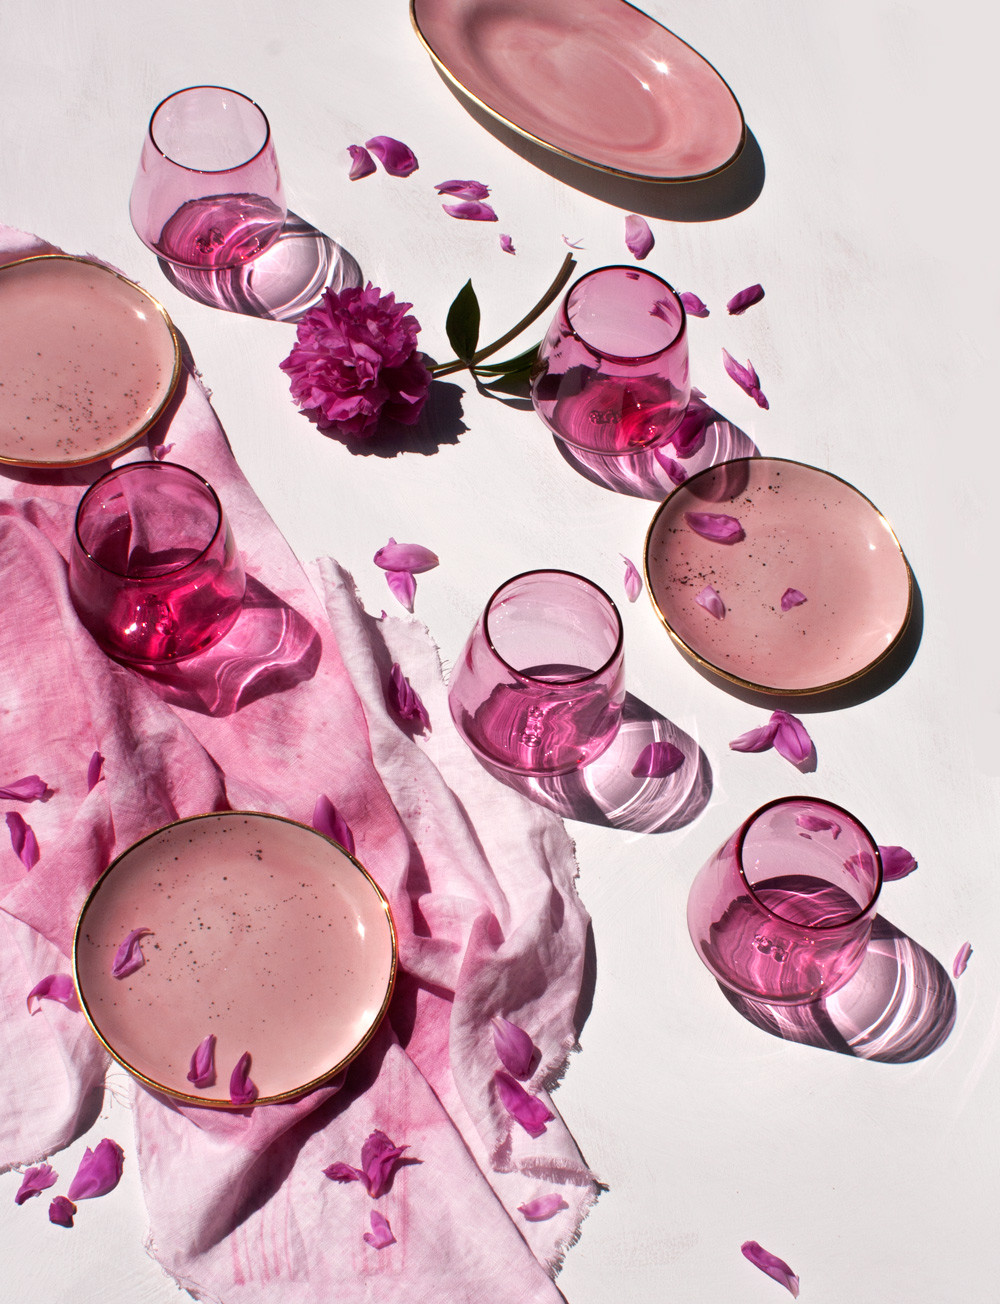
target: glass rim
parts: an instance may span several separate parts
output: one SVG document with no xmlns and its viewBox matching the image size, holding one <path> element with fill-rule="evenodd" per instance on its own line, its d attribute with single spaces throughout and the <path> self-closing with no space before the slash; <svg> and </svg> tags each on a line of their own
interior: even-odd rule
<svg viewBox="0 0 1000 1304">
<path fill-rule="evenodd" d="M 154 585 L 181 575 L 190 568 L 199 565 L 218 539 L 225 526 L 226 521 L 221 502 L 213 486 L 203 477 L 182 464 L 149 459 L 127 464 L 110 470 L 97 479 L 85 492 L 78 505 L 74 520 L 74 540 L 87 561 L 106 574 L 132 585 Z M 152 468 L 182 472 L 182 476 L 191 478 L 208 491 L 216 513 L 215 527 L 209 539 L 196 555 L 164 570 L 154 576 L 134 576 L 118 570 L 98 560 L 84 543 L 80 531 L 81 516 L 88 501 L 98 488 L 110 480 L 122 477 L 137 469 L 148 470 Z"/>
<path fill-rule="evenodd" d="M 494 656 L 509 672 L 522 682 L 551 689 L 573 686 L 588 683 L 600 677 L 621 655 L 624 641 L 624 630 L 618 607 L 604 589 L 593 581 L 577 573 L 557 568 L 541 568 L 518 573 L 506 580 L 496 588 L 488 600 L 481 616 L 482 625 L 487 645 Z M 617 629 L 616 645 L 604 662 L 596 669 L 579 676 L 555 682 L 530 675 L 512 666 L 496 647 L 490 632 L 489 617 L 494 604 L 503 592 L 518 581 L 537 576 L 557 576 L 578 581 L 592 590 L 609 608 Z"/>
<path fill-rule="evenodd" d="M 559 312 L 566 330 L 586 349 L 598 357 L 620 365 L 641 365 L 649 363 L 678 346 L 686 334 L 687 314 L 679 293 L 662 277 L 648 269 L 631 266 L 627 264 L 612 264 L 590 270 L 576 279 L 566 292 L 560 304 Z M 679 326 L 672 339 L 659 348 L 641 356 L 624 356 L 615 354 L 594 345 L 570 321 L 568 306 L 573 293 L 590 278 L 614 271 L 625 271 L 657 281 L 673 296 L 681 314 Z"/>
<path fill-rule="evenodd" d="M 774 799 L 761 806 L 745 819 L 738 831 L 735 850 L 737 870 L 755 905 L 770 917 L 787 926 L 798 928 L 814 934 L 831 933 L 861 921 L 872 909 L 878 900 L 884 880 L 883 864 L 878 846 L 867 827 L 850 811 L 826 799 L 799 794 Z M 775 807 L 795 803 L 808 803 L 825 807 L 836 812 L 851 822 L 867 839 L 874 857 L 876 872 L 874 887 L 866 903 L 846 918 L 830 924 L 815 924 L 790 920 L 767 905 L 760 897 L 745 873 L 743 859 L 744 844 L 750 829 L 762 815 Z"/>
<path fill-rule="evenodd" d="M 225 176 L 248 166 L 261 156 L 271 142 L 271 131 L 269 121 L 266 114 L 259 104 L 248 96 L 232 88 L 211 84 L 199 84 L 178 89 L 162 99 L 155 107 L 150 117 L 147 130 L 149 140 L 161 158 L 188 173 L 209 176 Z M 154 132 L 154 123 L 158 113 L 172 100 L 195 91 L 214 91 L 237 96 L 253 107 L 260 116 L 264 127 L 264 139 L 259 149 L 247 158 L 227 167 L 216 169 L 197 168 L 181 162 L 170 155 L 157 142 Z"/>
</svg>

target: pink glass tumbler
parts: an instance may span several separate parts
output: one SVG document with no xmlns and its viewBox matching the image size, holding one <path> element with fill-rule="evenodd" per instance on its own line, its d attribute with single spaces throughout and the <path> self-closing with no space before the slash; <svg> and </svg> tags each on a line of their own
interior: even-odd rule
<svg viewBox="0 0 1000 1304">
<path fill-rule="evenodd" d="M 279 235 L 288 212 L 267 117 L 255 103 L 237 91 L 215 86 L 199 86 L 180 90 L 161 102 L 152 114 L 131 194 L 130 215 L 136 234 L 155 253 L 171 263 L 204 270 L 237 267 L 260 255 Z"/>
<path fill-rule="evenodd" d="M 69 582 L 71 597 L 82 622 L 107 654 L 120 661 L 153 667 L 176 661 L 211 646 L 231 628 L 240 612 L 245 590 L 244 567 L 216 493 L 205 480 L 181 465 L 151 461 L 126 465 L 108 473 L 92 485 L 79 504 L 70 552 Z"/>
<path fill-rule="evenodd" d="M 748 818 L 697 875 L 688 898 L 688 923 L 691 937 L 703 962 L 720 982 L 742 995 L 765 1003 L 794 1004 L 815 1001 L 845 984 L 864 960 L 882 881 L 882 867 L 878 848 L 865 828 L 850 813 L 826 801 L 804 797 L 789 797 L 770 802 Z"/>
<path fill-rule="evenodd" d="M 540 347 L 531 382 L 531 395 L 535 410 L 554 435 L 575 448 L 604 455 L 632 455 L 665 442 L 683 419 L 691 394 L 685 309 L 672 287 L 652 272 L 627 266 L 611 266 L 592 271 L 576 281 L 566 295 Z"/>
<path fill-rule="evenodd" d="M 452 673 L 449 700 L 453 720 L 472 749 L 487 763 L 525 775 L 558 775 L 588 764 L 607 748 L 619 728 L 624 698 L 623 629 L 617 607 L 599 587 L 575 573 L 540 569 L 508 579 L 491 597 Z"/>
</svg>

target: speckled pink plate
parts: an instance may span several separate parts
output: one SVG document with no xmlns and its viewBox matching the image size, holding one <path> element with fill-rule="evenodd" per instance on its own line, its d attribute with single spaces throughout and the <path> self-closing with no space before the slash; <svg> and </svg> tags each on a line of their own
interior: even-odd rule
<svg viewBox="0 0 1000 1304">
<path fill-rule="evenodd" d="M 647 587 L 655 608 L 674 641 L 709 668 L 743 686 L 777 694 L 819 693 L 856 679 L 885 657 L 903 634 L 912 604 L 912 576 L 894 532 L 872 503 L 849 484 L 828 472 L 792 461 L 772 458 L 746 458 L 726 462 L 697 474 L 673 492 L 657 510 L 647 535 L 645 557 Z M 710 541 L 694 531 L 685 520 L 687 513 L 725 515 L 738 519 L 746 537 L 731 544 Z M 719 620 L 694 600 L 708 585 L 716 589 L 726 609 Z M 798 590 L 807 600 L 783 612 L 780 600 L 787 589 Z"/>
<path fill-rule="evenodd" d="M 730 164 L 742 150 L 746 136 L 743 114 L 731 90 L 711 65 L 681 39 L 625 0 L 486 0 L 411 0 L 411 18 L 418 35 L 441 72 L 464 94 L 508 126 L 545 147 L 591 166 L 635 179 L 669 182 L 703 178 Z"/>
<path fill-rule="evenodd" d="M 55 254 L 34 256 L 0 267 L 0 463 L 36 466 L 64 466 L 90 462 L 113 455 L 143 434 L 160 415 L 173 393 L 180 374 L 179 339 L 165 311 L 146 291 L 108 268 L 88 260 Z"/>
<path fill-rule="evenodd" d="M 150 834 L 118 857 L 98 882 L 81 912 L 74 943 L 74 970 L 80 1001 L 97 1035 L 118 1061 L 148 1085 L 190 1102 L 228 1108 L 230 1073 L 244 1051 L 252 1055 L 251 1075 L 263 1104 L 289 1098 L 316 1086 L 350 1061 L 368 1042 L 388 1006 L 396 971 L 396 937 L 386 899 L 365 870 L 335 843 L 303 825 L 266 814 L 224 812 L 182 820 Z M 187 1080 L 191 1055 L 208 1033 L 216 1035 L 216 1084 L 198 1091 Z M 140 943 L 146 963 L 128 978 L 115 979 L 110 971 L 119 944 L 136 927 L 152 930 Z"/>
</svg>

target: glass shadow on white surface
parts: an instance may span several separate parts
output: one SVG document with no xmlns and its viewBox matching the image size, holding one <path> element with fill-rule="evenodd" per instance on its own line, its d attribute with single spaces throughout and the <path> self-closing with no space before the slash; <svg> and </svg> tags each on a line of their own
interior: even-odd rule
<svg viewBox="0 0 1000 1304">
<path fill-rule="evenodd" d="M 797 1042 L 859 1058 L 894 1064 L 911 1063 L 937 1051 L 949 1035 L 955 1022 L 957 1002 L 953 981 L 937 959 L 882 916 L 877 914 L 864 960 L 855 975 L 842 987 L 828 997 L 807 1004 L 782 1006 L 750 1000 L 718 984 L 725 998 L 748 1022 L 780 1039 Z"/>
</svg>

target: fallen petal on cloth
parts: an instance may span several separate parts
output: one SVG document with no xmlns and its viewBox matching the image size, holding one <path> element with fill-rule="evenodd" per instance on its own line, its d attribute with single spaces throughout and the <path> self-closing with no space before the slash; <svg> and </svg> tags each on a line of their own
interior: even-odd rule
<svg viewBox="0 0 1000 1304">
<path fill-rule="evenodd" d="M 546 1130 L 547 1123 L 553 1120 L 554 1116 L 538 1097 L 530 1095 L 514 1078 L 504 1071 L 497 1071 L 494 1075 L 494 1080 L 500 1100 L 507 1112 L 534 1138 L 540 1137 Z"/>
<path fill-rule="evenodd" d="M 386 1218 L 376 1210 L 371 1210 L 370 1215 L 371 1231 L 364 1233 L 362 1239 L 373 1248 L 380 1250 L 397 1242 L 392 1233 L 390 1225 Z"/>
<path fill-rule="evenodd" d="M 49 1164 L 42 1164 L 38 1166 L 28 1168 L 24 1173 L 21 1184 L 15 1196 L 15 1204 L 20 1206 L 28 1199 L 37 1195 L 54 1185 L 58 1179 L 58 1175 Z"/>
<path fill-rule="evenodd" d="M 27 801 L 38 800 L 44 797 L 49 790 L 47 784 L 37 775 L 29 775 L 4 786 L 0 787 L 0 800 L 20 800 Z"/>
<path fill-rule="evenodd" d="M 403 673 L 399 663 L 393 663 L 390 674 L 388 699 L 391 707 L 401 720 L 419 722 L 425 730 L 430 728 L 430 719 L 421 699 Z"/>
<path fill-rule="evenodd" d="M 40 980 L 29 992 L 27 998 L 27 1007 L 29 1015 L 38 1011 L 40 999 L 49 999 L 65 1005 L 68 1009 L 79 1011 L 80 1007 L 73 981 L 69 975 L 61 974 L 50 974 Z M 34 1012 L 32 1008 L 32 1000 L 36 1002 Z"/>
<path fill-rule="evenodd" d="M 396 1146 L 383 1131 L 377 1129 L 366 1139 L 361 1151 L 361 1165 L 366 1177 L 366 1185 L 371 1198 L 379 1198 L 387 1188 L 399 1159 L 409 1147 L 405 1144 L 401 1146 Z"/>
<path fill-rule="evenodd" d="M 782 1285 L 796 1298 L 799 1294 L 799 1278 L 783 1260 L 765 1250 L 755 1241 L 745 1241 L 741 1247 L 741 1251 L 746 1258 L 757 1267 Z"/>
<path fill-rule="evenodd" d="M 74 1216 L 77 1212 L 77 1206 L 66 1197 L 61 1195 L 55 1197 L 50 1204 L 48 1214 L 50 1223 L 69 1228 L 74 1226 Z"/>
<path fill-rule="evenodd" d="M 116 1188 L 123 1174 L 124 1153 L 120 1145 L 110 1139 L 104 1138 L 93 1149 L 87 1148 L 67 1193 L 70 1202 L 101 1197 Z"/>
<path fill-rule="evenodd" d="M 140 939 L 152 932 L 149 928 L 139 927 L 129 932 L 118 948 L 112 963 L 111 973 L 117 979 L 125 978 L 144 966 L 145 960 L 140 944 Z"/>
<path fill-rule="evenodd" d="M 18 812 L 9 812 L 6 816 L 6 821 L 10 834 L 12 848 L 27 870 L 32 870 L 37 863 L 40 857 L 39 847 L 34 832 Z"/>
<path fill-rule="evenodd" d="M 104 763 L 104 758 L 99 751 L 94 751 L 88 764 L 87 781 L 87 788 L 88 792 L 92 790 L 101 779 Z"/>
<path fill-rule="evenodd" d="M 535 1056 L 535 1047 L 531 1038 L 523 1029 L 501 1016 L 495 1016 L 492 1021 L 494 1044 L 498 1057 L 506 1070 L 515 1078 L 526 1079 L 530 1077 Z"/>
<path fill-rule="evenodd" d="M 352 830 L 326 795 L 321 794 L 314 806 L 312 818 L 312 827 L 331 838 L 353 856 L 355 850 L 355 841 Z"/>
<path fill-rule="evenodd" d="M 552 1217 L 558 1212 L 569 1207 L 559 1193 L 552 1193 L 537 1198 L 517 1207 L 528 1221 L 545 1221 Z"/>
</svg>

